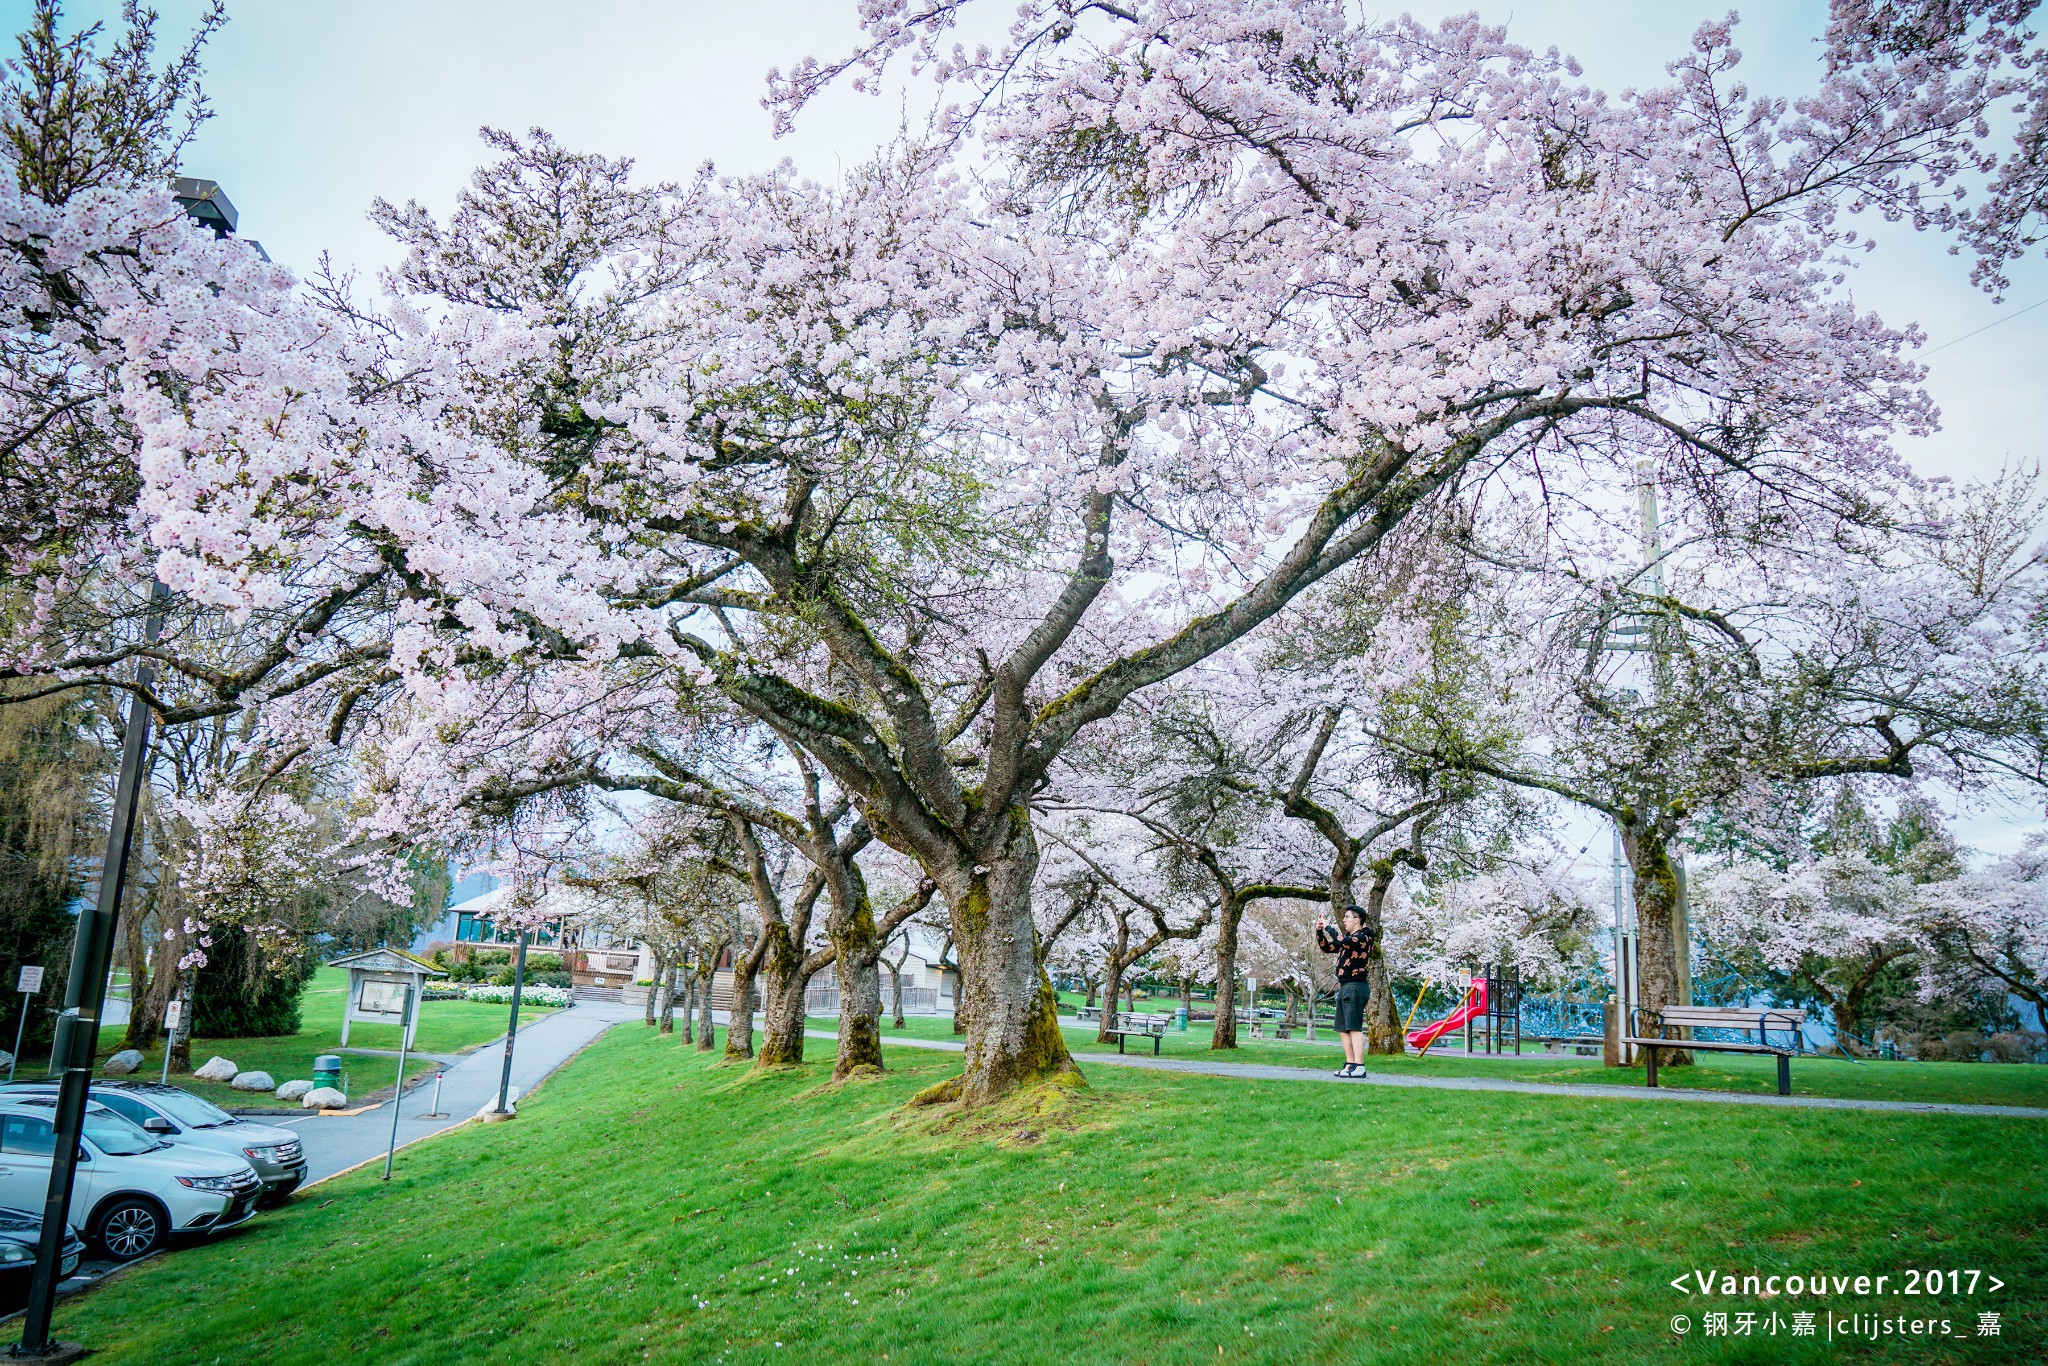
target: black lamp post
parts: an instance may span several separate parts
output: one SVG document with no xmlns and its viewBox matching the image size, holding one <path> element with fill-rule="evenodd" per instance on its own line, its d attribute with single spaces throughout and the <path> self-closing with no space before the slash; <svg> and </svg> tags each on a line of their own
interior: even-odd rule
<svg viewBox="0 0 2048 1366">
<path fill-rule="evenodd" d="M 15 1357 L 69 1359 L 76 1353 L 65 1344 L 52 1344 L 49 1335 L 85 1110 L 141 785 L 145 772 L 151 713 L 140 692 L 130 697 L 124 727 L 123 754 L 96 903 L 80 910 L 65 992 L 64 1007 L 56 1023 L 51 1060 L 61 1071 L 53 1121 L 54 1147 L 37 1253 L 21 1340 L 10 1351 Z M 164 588 L 154 583 L 144 637 L 152 645 L 161 631 Z M 136 670 L 137 689 L 147 691 L 154 677 L 154 668 L 145 661 Z"/>
<path fill-rule="evenodd" d="M 146 658 L 138 661 L 135 693 L 130 696 L 124 723 L 123 750 L 97 899 L 80 911 L 61 1013 L 56 1023 L 51 1062 L 61 1071 L 53 1121 L 54 1145 L 36 1260 L 20 1341 L 8 1350 L 11 1357 L 68 1361 L 81 1354 L 75 1344 L 53 1343 L 49 1335 L 63 1247 L 67 1231 L 82 1130 L 141 786 L 147 772 L 151 714 L 144 696 L 154 679 L 155 670 Z M 193 219 L 223 238 L 233 234 L 239 215 L 216 182 L 180 177 L 172 186 L 177 201 Z M 160 582 L 152 582 L 144 640 L 153 645 L 160 635 L 167 592 Z"/>
</svg>

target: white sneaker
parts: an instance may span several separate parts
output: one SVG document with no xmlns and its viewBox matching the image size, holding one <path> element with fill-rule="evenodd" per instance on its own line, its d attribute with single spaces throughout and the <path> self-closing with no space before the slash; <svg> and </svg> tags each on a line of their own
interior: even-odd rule
<svg viewBox="0 0 2048 1366">
<path fill-rule="evenodd" d="M 1347 1063 L 1335 1071 L 1332 1075 L 1339 1078 L 1349 1078 L 1352 1074 L 1352 1070 L 1353 1064 Z"/>
</svg>

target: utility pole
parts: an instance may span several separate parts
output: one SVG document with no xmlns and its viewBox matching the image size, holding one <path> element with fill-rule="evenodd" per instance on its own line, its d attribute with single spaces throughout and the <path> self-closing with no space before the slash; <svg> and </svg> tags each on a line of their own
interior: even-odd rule
<svg viewBox="0 0 2048 1366">
<path fill-rule="evenodd" d="M 1638 462 L 1640 511 L 1646 585 L 1652 595 L 1661 600 L 1666 593 L 1662 564 L 1664 552 L 1654 464 L 1646 460 Z M 1687 876 L 1682 853 L 1673 852 L 1671 857 L 1678 889 L 1670 915 L 1679 1005 L 1692 1004 Z M 1660 704 L 1669 693 L 1676 642 L 1671 638 L 1671 622 L 1661 611 L 1650 624 L 1652 692 Z"/>
</svg>

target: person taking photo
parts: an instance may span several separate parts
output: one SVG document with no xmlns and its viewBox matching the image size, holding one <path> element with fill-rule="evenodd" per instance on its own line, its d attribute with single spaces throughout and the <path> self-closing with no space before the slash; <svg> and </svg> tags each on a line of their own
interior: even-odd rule
<svg viewBox="0 0 2048 1366">
<path fill-rule="evenodd" d="M 1334 1075 L 1351 1080 L 1367 1076 L 1364 1060 L 1366 1049 L 1365 1019 L 1368 1000 L 1368 959 L 1374 936 L 1365 929 L 1364 910 L 1356 904 L 1345 907 L 1340 916 L 1341 931 L 1318 916 L 1315 940 L 1320 951 L 1336 955 L 1336 974 L 1339 984 L 1336 997 L 1336 1028 L 1342 1041 L 1346 1062 Z"/>
</svg>

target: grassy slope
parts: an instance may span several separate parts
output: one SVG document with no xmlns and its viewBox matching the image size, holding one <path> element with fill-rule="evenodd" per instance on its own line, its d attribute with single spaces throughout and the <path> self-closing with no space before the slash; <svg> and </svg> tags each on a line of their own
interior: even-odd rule
<svg viewBox="0 0 2048 1366">
<path fill-rule="evenodd" d="M 346 970 L 320 967 L 302 999 L 302 1026 L 296 1035 L 233 1039 L 194 1039 L 191 1052 L 196 1067 L 216 1055 L 231 1059 L 243 1070 L 268 1071 L 279 1083 L 296 1078 L 310 1079 L 314 1056 L 338 1051 L 346 985 Z M 463 1001 L 423 1001 L 414 1048 L 425 1053 L 461 1053 L 503 1036 L 509 1013 L 508 1005 Z M 396 1076 L 396 1060 L 341 1054 L 352 1095 L 390 1086 Z M 265 1096 L 173 1074 L 178 1084 L 221 1105 L 261 1105 Z M 350 1029 L 350 1048 L 397 1049 L 400 1039 L 397 1024 L 356 1024 Z M 160 1075 L 162 1041 L 150 1050 L 137 1075 L 149 1077 Z M 114 1026 L 101 1031 L 101 1056 L 120 1049 L 123 1027 Z M 432 1070 L 429 1061 L 408 1062 L 408 1077 Z M 522 1022 L 548 1011 L 522 1002 Z"/>
<path fill-rule="evenodd" d="M 2048 1066 L 1864 1061 L 1796 1057 L 1792 1064 L 1793 1095 L 1916 1101 L 2048 1106 Z M 1534 1082 L 1642 1085 L 1644 1068 L 1608 1069 L 1596 1058 L 1550 1057 L 1532 1061 L 1439 1055 L 1371 1058 L 1368 1069 L 1421 1075 L 1506 1077 Z M 1160 1056 L 1335 1070 L 1343 1058 L 1334 1036 L 1320 1031 L 1317 1043 L 1248 1040 L 1240 1029 L 1240 1047 L 1220 1053 L 1209 1049 L 1210 1029 L 1193 1027 L 1187 1032 L 1167 1031 Z M 1702 1053 L 1695 1067 L 1659 1069 L 1660 1086 L 1775 1094 L 1776 1076 L 1774 1059 Z M 884 1019 L 884 1035 L 953 1039 L 950 1017 L 909 1017 L 900 1032 Z M 1070 1048 L 1078 1052 L 1116 1052 L 1116 1044 L 1097 1044 L 1095 1027 L 1064 1029 Z M 1151 1056 L 1150 1041 L 1128 1041 L 1126 1051 Z M 811 1027 L 834 1031 L 836 1019 L 814 1018 Z"/>
<path fill-rule="evenodd" d="M 118 1364 L 240 1361 L 260 1341 L 266 1362 L 706 1361 L 1075 1362 L 1919 1362 L 2039 1360 L 2048 1320 L 2048 1127 L 2031 1121 L 1666 1107 L 1615 1101 L 1294 1086 L 1092 1069 L 1085 1127 L 1015 1147 L 906 1125 L 903 1098 L 958 1066 L 955 1058 L 892 1048 L 889 1076 L 834 1092 L 820 1063 L 759 1077 L 629 1026 L 608 1036 L 528 1101 L 517 1124 L 466 1128 L 407 1152 L 388 1186 L 361 1172 L 319 1189 L 231 1237 L 154 1262 L 61 1309 L 58 1329 Z M 1941 1314 L 1968 1326 L 1983 1307 L 2004 1314 L 2003 1337 L 1873 1346 L 1671 1337 L 1670 1315 L 1702 1312 L 1665 1283 L 1697 1265 L 1781 1272 L 1895 1273 L 1907 1266 L 1985 1267 L 2012 1287 L 1977 1301 L 1831 1299 L 1808 1308 Z"/>
</svg>

